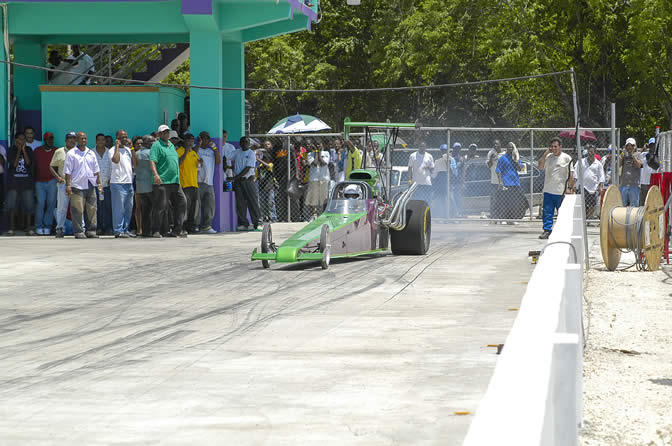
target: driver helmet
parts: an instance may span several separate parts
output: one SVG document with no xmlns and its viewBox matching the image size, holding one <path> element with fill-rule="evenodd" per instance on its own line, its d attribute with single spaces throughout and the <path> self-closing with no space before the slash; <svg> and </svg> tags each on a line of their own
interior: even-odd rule
<svg viewBox="0 0 672 446">
<path fill-rule="evenodd" d="M 361 192 L 359 186 L 352 184 L 350 185 L 349 185 L 344 188 L 343 195 L 345 199 L 361 199 Z"/>
</svg>

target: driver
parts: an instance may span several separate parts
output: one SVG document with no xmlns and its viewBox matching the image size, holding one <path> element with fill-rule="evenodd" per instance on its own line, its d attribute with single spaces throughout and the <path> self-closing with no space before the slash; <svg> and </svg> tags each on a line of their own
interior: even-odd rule
<svg viewBox="0 0 672 446">
<path fill-rule="evenodd" d="M 362 196 L 361 191 L 359 186 L 352 184 L 350 184 L 344 188 L 343 195 L 345 199 L 349 199 L 356 200 L 362 199 Z"/>
</svg>

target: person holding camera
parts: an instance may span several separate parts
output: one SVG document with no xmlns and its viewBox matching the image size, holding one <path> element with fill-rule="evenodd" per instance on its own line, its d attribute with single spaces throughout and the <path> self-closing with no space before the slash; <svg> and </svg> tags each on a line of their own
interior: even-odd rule
<svg viewBox="0 0 672 446">
<path fill-rule="evenodd" d="M 633 138 L 627 138 L 624 150 L 619 157 L 619 161 L 621 169 L 620 186 L 621 195 L 622 195 L 623 206 L 630 206 L 635 207 L 639 206 L 641 170 L 643 165 L 641 154 L 636 153 L 636 140 Z"/>
<path fill-rule="evenodd" d="M 542 213 L 543 231 L 539 238 L 542 239 L 548 239 L 552 230 L 555 212 L 559 209 L 565 194 L 572 194 L 572 189 L 571 156 L 562 151 L 562 144 L 560 138 L 554 137 L 551 141 L 551 146 L 544 153 L 538 163 L 539 170 L 545 170 L 545 175 L 543 193 L 543 209 Z"/>
</svg>

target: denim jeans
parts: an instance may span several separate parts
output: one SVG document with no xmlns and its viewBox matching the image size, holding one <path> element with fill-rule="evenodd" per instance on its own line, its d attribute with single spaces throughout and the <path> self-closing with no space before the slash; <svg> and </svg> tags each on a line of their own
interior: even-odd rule
<svg viewBox="0 0 672 446">
<path fill-rule="evenodd" d="M 214 219 L 215 207 L 215 203 L 214 190 L 213 186 L 205 183 L 198 183 L 199 197 L 199 208 L 197 212 L 196 225 L 200 225 L 201 230 L 206 230 L 211 228 L 213 217 Z"/>
<path fill-rule="evenodd" d="M 623 206 L 628 206 L 635 207 L 639 206 L 639 202 L 640 188 L 639 186 L 621 186 L 620 190 L 622 197 Z"/>
<path fill-rule="evenodd" d="M 56 225 L 56 229 L 59 230 L 60 229 L 63 231 L 67 215 L 68 206 L 70 201 L 70 197 L 66 193 L 66 187 L 65 182 L 57 183 L 57 205 L 55 211 Z"/>
<path fill-rule="evenodd" d="M 113 230 L 112 221 L 112 195 L 111 190 L 109 185 L 106 187 L 104 187 L 103 194 L 103 201 L 98 200 L 97 207 L 97 216 L 98 228 L 105 232 L 110 232 Z M 99 192 L 96 187 L 96 194 L 98 199 Z"/>
<path fill-rule="evenodd" d="M 560 208 L 564 197 L 564 195 L 559 195 L 547 193 L 544 192 L 543 197 L 543 212 L 542 216 L 543 226 L 544 231 L 552 232 L 553 220 L 555 214 L 555 210 Z"/>
<path fill-rule="evenodd" d="M 111 196 L 112 212 L 113 230 L 115 235 L 128 232 L 131 220 L 133 205 L 134 192 L 133 191 L 133 185 L 129 183 L 118 184 L 112 183 L 110 184 Z"/>
<path fill-rule="evenodd" d="M 51 229 L 54 218 L 54 210 L 56 206 L 57 198 L 57 180 L 55 179 L 45 182 L 35 182 L 35 188 L 37 199 L 37 207 L 35 211 L 35 225 L 37 229 Z"/>
<path fill-rule="evenodd" d="M 265 190 L 261 187 L 259 190 L 259 197 L 260 209 L 263 221 L 269 221 L 274 222 L 278 220 L 276 209 L 275 194 L 275 189 Z"/>
<path fill-rule="evenodd" d="M 5 199 L 5 212 L 15 212 L 21 209 L 26 214 L 33 214 L 34 210 L 34 200 L 35 202 L 34 190 L 31 188 L 18 189 L 12 186 L 7 192 Z"/>
</svg>

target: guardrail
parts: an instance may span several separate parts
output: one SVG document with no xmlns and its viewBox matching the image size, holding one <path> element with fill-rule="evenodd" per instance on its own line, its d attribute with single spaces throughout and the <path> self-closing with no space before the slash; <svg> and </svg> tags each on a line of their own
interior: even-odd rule
<svg viewBox="0 0 672 446">
<path fill-rule="evenodd" d="M 518 446 L 570 446 L 577 445 L 583 410 L 582 394 L 583 344 L 582 307 L 583 299 L 583 266 L 584 256 L 581 211 L 582 201 L 580 195 L 566 195 L 560 210 L 557 221 L 530 280 L 520 306 L 519 313 L 507 338 L 485 395 L 478 408 L 464 442 L 465 446 L 513 445 Z"/>
</svg>

